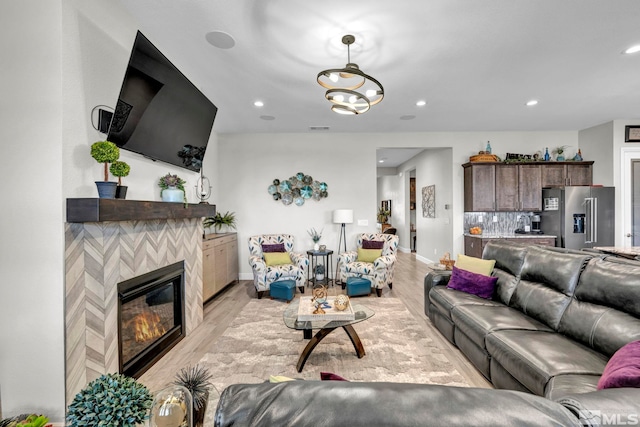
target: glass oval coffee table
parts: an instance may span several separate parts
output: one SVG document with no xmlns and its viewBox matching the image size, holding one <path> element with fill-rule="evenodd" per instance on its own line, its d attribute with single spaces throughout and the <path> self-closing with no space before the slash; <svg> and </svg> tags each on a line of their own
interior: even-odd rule
<svg viewBox="0 0 640 427">
<path fill-rule="evenodd" d="M 298 320 L 298 312 L 300 299 L 297 298 L 289 304 L 283 315 L 283 319 L 286 326 L 292 329 L 302 330 L 305 339 L 311 339 L 300 355 L 297 365 L 297 371 L 301 372 L 308 358 L 314 349 L 320 342 L 325 337 L 337 328 L 343 328 L 349 337 L 355 349 L 358 358 L 362 358 L 366 354 L 362 343 L 358 335 L 353 327 L 354 324 L 370 319 L 375 314 L 373 310 L 363 305 L 351 302 L 355 316 L 355 320 L 325 320 L 327 319 L 302 321 Z M 312 331 L 318 328 L 318 332 L 312 337 Z"/>
</svg>

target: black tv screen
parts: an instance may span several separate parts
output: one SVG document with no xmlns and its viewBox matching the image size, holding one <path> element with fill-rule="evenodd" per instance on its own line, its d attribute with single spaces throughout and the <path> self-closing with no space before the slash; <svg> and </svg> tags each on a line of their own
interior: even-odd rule
<svg viewBox="0 0 640 427">
<path fill-rule="evenodd" d="M 122 148 L 144 156 L 195 171 L 200 171 L 205 152 L 218 108 L 178 70 L 142 33 L 138 31 L 115 110 L 112 119 L 107 139 Z"/>
</svg>

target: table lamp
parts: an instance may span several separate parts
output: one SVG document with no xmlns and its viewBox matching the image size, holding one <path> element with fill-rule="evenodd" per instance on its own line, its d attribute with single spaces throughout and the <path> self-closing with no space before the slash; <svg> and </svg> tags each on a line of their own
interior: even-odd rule
<svg viewBox="0 0 640 427">
<path fill-rule="evenodd" d="M 343 239 L 344 241 L 344 251 L 346 252 L 347 248 L 346 239 L 346 234 L 345 225 L 348 223 L 353 223 L 353 210 L 347 209 L 339 209 L 333 211 L 333 223 L 341 224 L 341 228 L 338 249 L 338 255 L 340 252 Z"/>
</svg>

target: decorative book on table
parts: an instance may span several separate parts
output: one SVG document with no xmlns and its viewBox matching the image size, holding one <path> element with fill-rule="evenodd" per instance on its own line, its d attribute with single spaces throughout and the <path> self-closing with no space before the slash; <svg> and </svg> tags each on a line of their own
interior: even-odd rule
<svg viewBox="0 0 640 427">
<path fill-rule="evenodd" d="M 345 310 L 340 311 L 335 308 L 334 299 L 336 298 L 332 296 L 327 298 L 326 303 L 324 303 L 322 307 L 326 314 L 312 314 L 316 309 L 311 297 L 300 297 L 298 316 L 298 321 L 350 321 L 355 320 L 355 312 L 354 312 L 351 304 L 349 304 Z"/>
</svg>

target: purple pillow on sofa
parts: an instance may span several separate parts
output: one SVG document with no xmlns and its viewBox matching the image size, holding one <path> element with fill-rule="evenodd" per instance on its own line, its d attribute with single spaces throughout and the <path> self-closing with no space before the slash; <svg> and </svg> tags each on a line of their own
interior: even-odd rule
<svg viewBox="0 0 640 427">
<path fill-rule="evenodd" d="M 265 253 L 282 252 L 286 252 L 284 243 L 279 243 L 281 244 L 262 244 L 262 252 Z"/>
<path fill-rule="evenodd" d="M 369 240 L 363 239 L 362 245 L 362 249 L 383 249 L 384 243 L 384 241 Z"/>
<path fill-rule="evenodd" d="M 629 387 L 640 388 L 640 341 L 634 341 L 627 344 L 616 351 L 607 364 L 602 375 L 597 384 L 597 389 L 616 388 Z"/>
<path fill-rule="evenodd" d="M 475 273 L 455 267 L 454 265 L 450 279 L 447 286 L 449 288 L 475 295 L 485 299 L 491 299 L 497 282 L 498 278 Z"/>
</svg>

